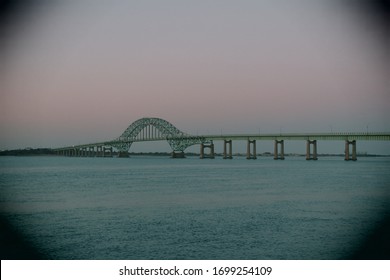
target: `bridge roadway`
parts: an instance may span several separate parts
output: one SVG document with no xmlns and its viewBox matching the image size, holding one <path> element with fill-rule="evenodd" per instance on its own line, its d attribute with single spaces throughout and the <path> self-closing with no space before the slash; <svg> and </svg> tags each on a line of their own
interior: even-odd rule
<svg viewBox="0 0 390 280">
<path fill-rule="evenodd" d="M 201 136 L 209 140 L 268 140 L 347 140 L 351 141 L 356 140 L 386 141 L 390 141 L 390 133 L 375 133 L 369 132 L 371 133 L 297 133 L 263 134 L 246 134 L 214 135 L 209 135 Z"/>
<path fill-rule="evenodd" d="M 357 160 L 356 145 L 356 140 L 373 141 L 390 141 L 390 133 L 373 133 L 299 133 L 265 134 L 236 134 L 204 135 L 193 137 L 196 139 L 202 139 L 200 143 L 200 158 L 215 158 L 214 147 L 214 141 L 223 141 L 224 149 L 223 158 L 228 159 L 232 159 L 232 141 L 242 140 L 247 141 L 247 159 L 257 159 L 256 148 L 256 141 L 274 141 L 274 159 L 284 159 L 284 141 L 289 140 L 302 140 L 306 141 L 306 160 L 317 160 L 317 140 L 331 141 L 334 140 L 341 141 L 345 141 L 345 160 Z M 91 156 L 112 157 L 113 151 L 112 147 L 116 147 L 121 144 L 127 141 L 116 139 L 115 140 L 86 144 L 71 146 L 55 149 L 59 154 L 70 156 Z M 131 139 L 130 143 L 152 141 L 168 141 L 167 137 L 156 137 L 154 138 L 142 137 Z M 184 151 L 172 151 L 172 157 L 184 157 Z M 184 138 L 181 136 L 168 138 L 172 140 L 180 141 Z M 129 153 L 119 151 L 119 156 L 123 156 L 127 157 Z M 209 149 L 207 154 L 205 149 Z M 193 138 L 189 135 L 188 139 Z M 352 151 L 349 150 L 352 145 Z"/>
<path fill-rule="evenodd" d="M 256 159 L 257 155 L 256 150 L 256 141 L 267 140 L 274 140 L 274 159 L 284 159 L 284 140 L 306 140 L 306 160 L 317 160 L 317 140 L 341 140 L 345 141 L 345 160 L 356 160 L 356 140 L 390 141 L 390 133 L 296 133 L 262 134 L 203 135 L 199 136 L 191 135 L 183 132 L 167 121 L 160 118 L 142 118 L 129 125 L 127 129 L 118 137 L 109 141 L 72 146 L 55 149 L 60 155 L 73 156 L 113 156 L 113 148 L 117 149 L 119 153 L 119 157 L 128 157 L 128 152 L 133 142 L 156 141 L 167 141 L 172 149 L 172 158 L 183 157 L 185 149 L 193 145 L 200 144 L 200 158 L 215 158 L 214 141 L 223 141 L 224 145 L 223 159 L 232 159 L 232 141 L 241 140 L 247 140 L 247 159 Z M 352 151 L 349 149 L 352 145 Z"/>
</svg>

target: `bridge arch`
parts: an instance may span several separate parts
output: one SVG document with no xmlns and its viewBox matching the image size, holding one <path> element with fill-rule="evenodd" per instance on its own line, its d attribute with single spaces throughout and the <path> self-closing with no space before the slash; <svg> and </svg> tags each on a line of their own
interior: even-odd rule
<svg viewBox="0 0 390 280">
<path fill-rule="evenodd" d="M 166 140 L 169 144 L 173 151 L 183 152 L 187 148 L 192 145 L 199 144 L 205 142 L 205 139 L 202 137 L 194 136 L 183 132 L 177 128 L 169 122 L 163 119 L 159 118 L 142 118 L 129 125 L 127 129 L 114 141 L 113 146 L 122 151 L 127 151 L 130 149 L 132 142 Z M 149 132 L 140 137 L 141 132 L 150 127 L 154 128 L 156 131 Z"/>
</svg>

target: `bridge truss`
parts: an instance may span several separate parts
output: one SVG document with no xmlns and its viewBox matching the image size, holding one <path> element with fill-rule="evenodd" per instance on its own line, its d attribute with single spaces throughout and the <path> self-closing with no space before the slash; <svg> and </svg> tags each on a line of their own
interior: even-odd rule
<svg viewBox="0 0 390 280">
<path fill-rule="evenodd" d="M 184 150 L 190 146 L 208 142 L 205 137 L 190 135 L 181 131 L 177 128 L 167 121 L 160 118 L 142 118 L 132 123 L 119 137 L 112 141 L 104 143 L 110 145 L 116 148 L 120 151 L 128 151 L 133 142 L 166 140 L 174 152 L 184 152 Z"/>
</svg>

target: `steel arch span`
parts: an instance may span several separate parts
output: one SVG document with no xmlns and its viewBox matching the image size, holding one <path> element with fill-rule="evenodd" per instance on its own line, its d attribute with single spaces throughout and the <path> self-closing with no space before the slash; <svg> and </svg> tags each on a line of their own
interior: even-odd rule
<svg viewBox="0 0 390 280">
<path fill-rule="evenodd" d="M 184 152 L 184 150 L 190 146 L 207 142 L 205 138 L 188 134 L 181 131 L 169 122 L 160 118 L 142 118 L 132 123 L 117 139 L 116 139 L 110 144 L 121 151 L 128 151 L 133 142 L 166 140 L 169 144 L 173 151 Z"/>
</svg>

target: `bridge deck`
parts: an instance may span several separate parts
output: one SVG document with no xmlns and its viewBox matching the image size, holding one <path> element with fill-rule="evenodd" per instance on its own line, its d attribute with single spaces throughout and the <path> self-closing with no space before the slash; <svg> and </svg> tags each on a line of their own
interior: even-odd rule
<svg viewBox="0 0 390 280">
<path fill-rule="evenodd" d="M 390 141 L 390 133 L 281 133 L 278 134 L 246 134 L 238 135 L 240 134 L 222 135 L 204 135 L 203 137 L 208 140 L 267 140 L 350 140 L 348 141 L 357 140 L 382 141 Z"/>
<path fill-rule="evenodd" d="M 390 133 L 375 133 L 371 132 L 369 133 L 296 133 L 262 134 L 240 134 L 204 135 L 194 136 L 188 135 L 188 138 L 194 137 L 198 138 L 202 138 L 207 141 L 214 140 L 212 141 L 225 140 L 298 140 L 337 140 L 341 141 L 346 140 L 350 141 L 355 140 L 378 141 L 390 141 Z M 99 146 L 109 146 L 127 141 L 114 140 L 110 141 L 92 143 L 71 146 L 55 149 L 58 150 L 63 150 L 75 148 L 85 148 Z M 161 137 L 154 138 L 144 138 L 146 139 L 139 138 L 131 140 L 131 142 L 160 141 L 168 140 L 167 138 Z M 181 135 L 178 140 L 184 138 Z"/>
</svg>

